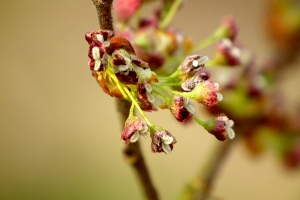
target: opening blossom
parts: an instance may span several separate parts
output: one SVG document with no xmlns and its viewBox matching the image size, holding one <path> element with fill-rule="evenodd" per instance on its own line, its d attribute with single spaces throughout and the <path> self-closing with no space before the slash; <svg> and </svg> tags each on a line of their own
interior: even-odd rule
<svg viewBox="0 0 300 200">
<path fill-rule="evenodd" d="M 217 83 L 213 83 L 210 79 L 201 81 L 194 81 L 194 79 L 192 80 L 188 80 L 183 84 L 182 85 L 182 89 L 189 91 L 185 95 L 189 97 L 204 105 L 211 107 L 212 106 L 216 106 L 220 100 L 221 102 L 223 98 L 223 97 L 221 93 L 217 92 L 219 91 L 219 84 Z"/>
<path fill-rule="evenodd" d="M 171 152 L 173 149 L 173 145 L 177 142 L 175 137 L 169 132 L 168 131 L 163 129 L 160 127 L 155 127 L 154 130 L 151 130 L 152 133 L 151 134 L 153 135 L 151 145 L 152 152 L 157 153 L 163 152 L 167 154 L 171 153 Z"/>
<path fill-rule="evenodd" d="M 139 119 L 138 117 L 132 116 L 127 119 L 125 123 L 125 127 L 122 133 L 121 138 L 121 139 L 125 141 L 125 144 L 136 142 L 139 139 L 140 135 L 145 136 L 149 133 L 150 129 L 148 124 L 143 120 Z"/>
<path fill-rule="evenodd" d="M 191 103 L 191 99 L 206 106 L 216 106 L 223 98 L 219 90 L 219 84 L 212 82 L 210 73 L 204 68 L 209 59 L 207 56 L 195 54 L 193 55 L 184 55 L 183 52 L 188 52 L 187 43 L 184 37 L 177 32 L 170 29 L 162 30 L 158 20 L 154 25 L 140 26 L 139 37 L 135 37 L 134 32 L 130 32 L 130 37 L 136 42 L 133 46 L 129 40 L 108 30 L 97 30 L 86 33 L 85 38 L 89 45 L 88 52 L 88 64 L 93 76 L 94 76 L 104 92 L 111 96 L 128 100 L 131 104 L 129 115 L 121 135 L 121 139 L 127 144 L 135 142 L 142 136 L 150 136 L 152 140 L 151 145 L 152 152 L 157 153 L 163 152 L 167 154 L 171 153 L 177 140 L 170 132 L 159 126 L 154 125 L 146 116 L 144 112 L 151 111 L 157 111 L 160 109 L 169 109 L 178 122 L 183 122 L 191 118 L 220 140 L 224 140 L 228 137 L 233 140 L 235 134 L 232 128 L 234 122 L 223 115 L 211 120 L 206 121 L 202 121 L 195 116 L 195 109 Z M 126 24 L 127 22 L 141 5 L 141 0 L 119 0 L 114 4 L 117 18 Z M 238 57 L 238 53 L 234 48 L 227 45 L 225 40 L 218 49 L 227 57 L 231 55 Z M 222 33 L 227 35 L 232 28 L 231 40 L 235 37 L 234 26 L 233 21 L 228 20 L 229 26 L 225 26 L 217 31 L 218 37 L 222 37 Z M 157 68 L 161 68 L 175 69 L 166 76 L 158 76 L 150 67 L 149 63 Z M 140 117 L 134 116 L 134 109 L 139 112 Z M 150 28 L 156 34 L 151 34 Z M 182 61 L 175 61 L 182 57 Z M 150 34 L 150 40 L 147 34 Z M 234 63 L 238 62 L 237 58 Z M 229 54 L 225 54 L 228 50 Z"/>
<path fill-rule="evenodd" d="M 190 103 L 188 98 L 176 95 L 174 95 L 170 103 L 169 108 L 171 112 L 174 116 L 179 122 L 183 122 L 190 118 L 191 116 L 195 114 L 195 109 Z"/>
</svg>

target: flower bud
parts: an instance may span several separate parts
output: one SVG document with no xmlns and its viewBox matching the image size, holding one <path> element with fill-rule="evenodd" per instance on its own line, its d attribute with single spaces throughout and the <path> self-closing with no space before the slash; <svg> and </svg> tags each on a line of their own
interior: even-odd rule
<svg viewBox="0 0 300 200">
<path fill-rule="evenodd" d="M 151 129 L 151 134 L 152 138 L 151 147 L 153 153 L 158 153 L 163 152 L 167 154 L 171 153 L 173 149 L 173 145 L 177 142 L 175 137 L 169 132 L 160 127 L 155 127 Z"/>
<path fill-rule="evenodd" d="M 104 71 L 107 69 L 107 59 L 106 50 L 105 48 L 110 45 L 109 44 L 108 40 L 113 34 L 113 32 L 108 30 L 100 30 L 96 31 L 92 31 L 85 34 L 85 38 L 89 45 L 90 45 L 89 49 L 88 54 L 89 59 L 88 64 L 91 70 L 99 72 Z"/>
<path fill-rule="evenodd" d="M 238 33 L 238 28 L 234 17 L 230 16 L 226 18 L 225 17 L 222 21 L 222 24 L 224 28 L 225 33 L 226 32 L 225 36 L 231 40 L 233 41 L 235 40 Z"/>
<path fill-rule="evenodd" d="M 122 133 L 121 138 L 123 140 L 124 140 L 126 144 L 132 143 L 137 141 L 138 140 L 140 135 L 145 135 L 149 132 L 149 128 L 148 124 L 144 121 L 138 118 L 139 117 L 132 116 L 127 119 L 125 123 L 125 127 Z"/>
<path fill-rule="evenodd" d="M 192 73 L 197 71 L 204 67 L 205 63 L 208 61 L 208 57 L 207 56 L 195 55 L 189 55 L 191 56 L 187 56 L 186 59 L 185 59 L 177 70 L 178 71 L 180 75 L 187 75 L 192 74 Z"/>
<path fill-rule="evenodd" d="M 103 43 L 107 44 L 109 37 L 110 39 L 113 35 L 113 32 L 109 30 L 98 30 L 96 31 L 91 31 L 85 34 L 85 38 L 89 45 L 91 45 L 93 43 L 103 44 Z"/>
<path fill-rule="evenodd" d="M 187 80 L 181 84 L 181 87 L 184 91 L 189 92 L 193 90 L 197 84 L 201 83 L 202 82 L 207 81 L 210 77 L 211 76 L 209 72 L 204 69 L 199 69 L 201 70 L 197 71 L 193 77 Z"/>
<path fill-rule="evenodd" d="M 219 90 L 219 85 L 218 83 L 214 83 L 210 80 L 206 80 L 197 84 L 196 85 L 194 89 L 190 92 L 188 92 L 189 97 L 197 101 L 198 102 L 210 107 L 213 106 L 217 105 L 217 103 L 223 99 L 222 95 L 218 92 Z"/>
<path fill-rule="evenodd" d="M 179 122 L 183 122 L 188 119 L 193 115 L 195 114 L 195 108 L 189 103 L 189 99 L 185 97 L 174 95 L 169 106 L 169 108 L 171 112 Z"/>
<path fill-rule="evenodd" d="M 222 25 L 218 28 L 214 34 L 215 37 L 222 38 L 228 38 L 232 41 L 234 41 L 236 38 L 238 31 L 237 25 L 234 17 L 230 16 L 228 17 L 223 19 L 222 21 Z"/>
<path fill-rule="evenodd" d="M 232 41 L 228 39 L 221 39 L 216 45 L 217 50 L 216 57 L 217 58 L 215 58 L 218 64 L 230 65 L 233 66 L 240 65 L 241 63 L 241 49 L 233 45 Z"/>
<path fill-rule="evenodd" d="M 130 56 L 126 50 L 122 49 L 117 49 L 119 50 L 115 50 L 112 54 L 112 59 L 113 59 L 112 63 L 114 64 L 114 72 L 119 81 L 125 84 L 137 84 L 138 80 L 138 75 L 136 71 L 134 69 Z"/>
<path fill-rule="evenodd" d="M 114 8 L 116 15 L 117 19 L 120 21 L 126 22 L 134 15 L 141 5 L 141 1 L 139 0 L 119 0 L 114 4 Z"/>
<path fill-rule="evenodd" d="M 207 121 L 204 127 L 208 132 L 212 134 L 219 140 L 224 141 L 228 136 L 230 139 L 234 139 L 235 135 L 235 133 L 231 126 L 235 125 L 233 121 L 228 119 L 227 117 L 223 115 L 224 116 L 220 116 L 215 119 L 214 119 Z"/>
<path fill-rule="evenodd" d="M 142 110 L 147 111 L 155 111 L 159 108 L 164 108 L 166 107 L 166 103 L 165 99 L 160 96 L 156 94 L 152 93 L 152 85 L 145 81 L 139 84 L 138 83 L 138 87 L 137 92 L 138 98 L 137 100 Z"/>
</svg>

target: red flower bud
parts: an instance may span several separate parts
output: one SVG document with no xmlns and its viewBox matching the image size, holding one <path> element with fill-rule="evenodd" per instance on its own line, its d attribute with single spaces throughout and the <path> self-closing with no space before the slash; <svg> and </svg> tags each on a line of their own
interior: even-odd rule
<svg viewBox="0 0 300 200">
<path fill-rule="evenodd" d="M 189 99 L 185 97 L 174 95 L 172 99 L 171 105 L 169 107 L 170 110 L 177 120 L 177 121 L 182 122 L 190 118 L 191 116 L 195 114 L 195 108 L 189 103 Z"/>
<path fill-rule="evenodd" d="M 173 149 L 173 145 L 177 142 L 175 137 L 169 132 L 168 131 L 163 129 L 160 127 L 156 127 L 153 133 L 151 134 L 153 135 L 152 140 L 151 146 L 152 152 L 157 153 L 163 152 L 167 154 L 171 153 Z"/>
<path fill-rule="evenodd" d="M 122 133 L 121 138 L 121 139 L 125 141 L 126 144 L 136 142 L 139 138 L 140 135 L 145 135 L 149 132 L 149 128 L 148 124 L 144 121 L 138 118 L 139 117 L 132 116 L 127 119 L 125 123 L 125 127 Z"/>
<path fill-rule="evenodd" d="M 199 69 L 204 67 L 205 63 L 208 61 L 208 57 L 207 56 L 195 55 L 190 55 L 192 56 L 187 56 L 186 58 L 178 69 L 180 74 L 182 74 L 187 75 L 199 70 Z"/>
<path fill-rule="evenodd" d="M 204 125 L 204 128 L 210 133 L 214 135 L 217 139 L 222 141 L 226 139 L 228 136 L 231 140 L 232 139 L 235 137 L 235 133 L 231 126 L 235 125 L 233 121 L 228 119 L 225 115 L 217 117 L 217 118 L 206 122 L 206 125 Z"/>
</svg>

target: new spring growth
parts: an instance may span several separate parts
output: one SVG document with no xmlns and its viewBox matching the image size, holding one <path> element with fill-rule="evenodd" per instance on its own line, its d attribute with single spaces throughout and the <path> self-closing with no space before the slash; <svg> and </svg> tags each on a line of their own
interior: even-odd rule
<svg viewBox="0 0 300 200">
<path fill-rule="evenodd" d="M 205 64 L 208 60 L 208 56 L 196 55 L 187 56 L 178 67 L 176 71 L 169 76 L 162 77 L 158 77 L 155 72 L 151 70 L 147 62 L 145 62 L 136 55 L 134 49 L 128 40 L 120 36 L 115 36 L 111 31 L 105 30 L 99 30 L 88 32 L 85 37 L 89 45 L 88 54 L 89 59 L 88 64 L 90 69 L 104 92 L 114 97 L 126 99 L 131 103 L 130 113 L 124 127 L 121 138 L 126 144 L 135 142 L 142 136 L 150 135 L 152 140 L 151 145 L 152 152 L 157 153 L 163 152 L 170 153 L 173 149 L 176 139 L 170 132 L 159 126 L 154 125 L 145 115 L 145 111 L 157 111 L 160 109 L 168 109 L 178 122 L 183 122 L 190 118 L 195 120 L 209 132 L 213 134 L 220 140 L 224 140 L 228 137 L 232 139 L 234 135 L 232 128 L 233 122 L 224 116 L 208 121 L 202 121 L 195 116 L 196 111 L 190 99 L 193 99 L 198 103 L 208 107 L 215 106 L 222 100 L 222 96 L 219 92 L 219 84 L 213 82 L 210 78 L 210 73 L 204 69 Z M 134 116 L 134 109 L 140 113 L 140 117 Z"/>
</svg>

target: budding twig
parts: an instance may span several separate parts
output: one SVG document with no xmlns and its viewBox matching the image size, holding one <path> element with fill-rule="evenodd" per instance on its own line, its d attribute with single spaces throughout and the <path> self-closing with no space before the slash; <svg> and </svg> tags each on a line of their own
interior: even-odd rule
<svg viewBox="0 0 300 200">
<path fill-rule="evenodd" d="M 131 164 L 135 170 L 135 171 L 142 186 L 145 197 L 150 200 L 158 200 L 159 198 L 151 179 L 148 169 L 145 162 L 138 142 L 130 143 L 125 146 L 124 153 L 125 157 L 129 164 Z M 113 0 L 92 0 L 96 8 L 99 22 L 101 29 L 104 29 L 113 31 L 113 23 L 111 12 Z M 117 99 L 117 108 L 120 114 L 122 127 L 125 122 L 129 114 L 130 106 L 131 108 L 131 103 L 126 100 L 122 99 Z"/>
</svg>

